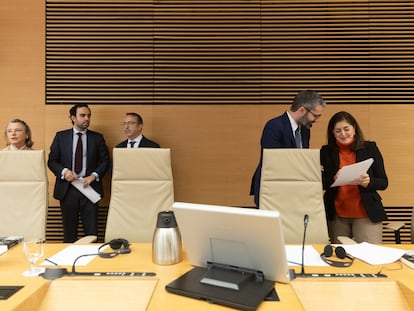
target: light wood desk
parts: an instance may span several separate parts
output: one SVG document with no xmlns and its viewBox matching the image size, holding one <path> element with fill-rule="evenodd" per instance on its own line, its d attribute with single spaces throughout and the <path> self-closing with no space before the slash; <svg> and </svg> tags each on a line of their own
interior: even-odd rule
<svg viewBox="0 0 414 311">
<path fill-rule="evenodd" d="M 395 263 L 383 266 L 370 266 L 356 259 L 354 263 L 350 268 L 316 267 L 306 267 L 306 272 L 347 273 L 378 273 L 382 267 L 382 272 L 389 277 L 384 279 L 297 279 L 288 284 L 276 284 L 275 288 L 280 298 L 280 302 L 264 302 L 259 306 L 259 311 L 272 310 L 310 310 L 316 306 L 314 301 L 309 302 L 305 296 L 310 293 L 312 299 L 323 302 L 322 306 L 317 306 L 319 310 L 323 310 L 323 305 L 331 311 L 335 303 L 341 305 L 340 299 L 346 299 L 347 303 L 343 307 L 353 301 L 355 306 L 347 309 L 357 310 L 366 293 L 370 295 L 375 294 L 380 305 L 387 305 L 381 300 L 401 300 L 401 310 L 412 310 L 410 306 L 414 306 L 414 270 L 399 263 Z M 76 268 L 77 272 L 88 271 L 128 271 L 155 272 L 157 282 L 147 310 L 151 311 L 168 310 L 233 310 L 222 306 L 210 304 L 204 301 L 189 298 L 169 293 L 165 289 L 165 285 L 191 269 L 184 252 L 184 260 L 179 264 L 168 266 L 161 266 L 152 263 L 151 254 L 151 244 L 131 244 L 132 253 L 109 259 L 96 258 L 86 266 Z M 0 310 L 4 311 L 39 310 L 52 282 L 39 277 L 23 277 L 21 273 L 29 267 L 28 263 L 23 256 L 22 246 L 18 244 L 0 257 L 0 285 L 25 285 L 22 289 L 7 300 L 0 300 Z M 66 244 L 45 244 L 45 256 L 50 257 L 68 245 Z M 117 299 L 113 297 L 101 297 L 104 303 L 110 311 L 117 306 Z M 58 280 L 59 281 L 66 279 L 71 281 L 82 280 L 102 280 L 102 277 L 66 277 Z M 388 299 L 390 288 L 397 288 L 398 293 Z M 117 280 L 127 280 L 127 278 L 115 278 L 108 278 L 116 288 Z M 306 289 L 306 293 L 300 293 L 301 302 L 293 287 L 299 290 Z M 414 249 L 413 245 L 394 245 L 399 248 Z M 58 310 L 73 310 L 70 305 L 66 304 Z M 319 251 L 323 250 L 323 245 L 313 246 Z M 130 295 L 137 295 L 132 289 Z M 357 292 L 352 292 L 350 288 L 355 288 Z M 298 273 L 300 268 L 295 268 Z M 93 286 L 89 290 L 94 291 Z M 380 307 L 374 310 L 382 310 Z M 371 291 L 376 288 L 376 292 Z M 306 303 L 306 308 L 302 305 Z M 100 307 L 100 311 L 105 310 Z"/>
</svg>

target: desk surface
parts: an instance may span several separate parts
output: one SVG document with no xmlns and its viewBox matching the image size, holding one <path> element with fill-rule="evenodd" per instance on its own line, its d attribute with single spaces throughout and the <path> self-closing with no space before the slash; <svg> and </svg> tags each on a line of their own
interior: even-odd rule
<svg viewBox="0 0 414 311">
<path fill-rule="evenodd" d="M 355 259 L 353 266 L 346 268 L 320 267 L 306 267 L 306 273 L 378 273 L 380 270 L 389 277 L 387 279 L 297 279 L 288 284 L 276 283 L 275 288 L 280 298 L 280 302 L 263 302 L 259 307 L 258 311 L 273 310 L 304 310 L 303 304 L 313 303 L 310 299 L 316 299 L 323 302 L 330 310 L 333 306 L 329 299 L 340 304 L 339 298 L 349 299 L 350 295 L 355 303 L 359 301 L 355 296 L 363 297 L 360 291 L 365 289 L 368 295 L 376 295 L 380 304 L 385 305 L 389 302 L 395 303 L 395 299 L 401 301 L 399 310 L 410 310 L 409 305 L 414 306 L 414 270 L 398 262 L 382 266 L 372 266 Z M 152 258 L 151 244 L 131 244 L 131 254 L 121 255 L 111 259 L 96 258 L 85 267 L 77 267 L 77 271 L 132 271 L 155 272 L 156 285 L 147 310 L 152 311 L 166 310 L 167 306 L 169 310 L 233 310 L 222 306 L 209 304 L 204 301 L 184 297 L 166 292 L 165 285 L 169 283 L 192 268 L 189 264 L 184 253 L 184 260 L 177 265 L 164 266 L 153 264 Z M 38 310 L 47 292 L 52 281 L 46 280 L 40 277 L 23 277 L 21 273 L 29 267 L 28 263 L 23 257 L 22 244 L 14 247 L 0 257 L 0 285 L 24 285 L 24 287 L 7 300 L 0 300 L 0 310 Z M 67 246 L 67 244 L 45 244 L 45 256 L 50 257 Z M 413 249 L 414 245 L 406 244 L 392 246 L 407 249 Z M 397 293 L 388 299 L 390 289 L 396 289 Z M 110 305 L 113 299 L 116 306 L 116 299 L 107 298 L 106 305 Z M 323 245 L 314 245 L 318 252 L 323 249 Z M 356 292 L 349 291 L 351 287 L 356 289 Z M 126 280 L 126 278 L 110 278 L 120 280 Z M 318 306 L 318 310 L 323 310 L 322 306 Z M 370 292 L 374 288 L 378 292 Z M 354 311 L 359 308 L 350 308 Z M 300 268 L 294 268 L 299 272 Z M 67 306 L 69 311 L 71 306 Z M 385 299 L 384 303 L 381 299 Z"/>
</svg>

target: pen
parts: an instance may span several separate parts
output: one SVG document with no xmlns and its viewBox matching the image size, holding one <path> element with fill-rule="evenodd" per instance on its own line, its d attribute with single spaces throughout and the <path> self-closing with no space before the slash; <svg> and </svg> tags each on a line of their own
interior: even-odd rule
<svg viewBox="0 0 414 311">
<path fill-rule="evenodd" d="M 296 262 L 292 261 L 288 261 L 289 264 L 298 265 L 299 265 L 299 266 L 303 264 Z"/>
<path fill-rule="evenodd" d="M 58 264 L 54 262 L 47 258 L 45 258 L 45 262 L 46 261 L 56 266 L 58 265 Z"/>
</svg>

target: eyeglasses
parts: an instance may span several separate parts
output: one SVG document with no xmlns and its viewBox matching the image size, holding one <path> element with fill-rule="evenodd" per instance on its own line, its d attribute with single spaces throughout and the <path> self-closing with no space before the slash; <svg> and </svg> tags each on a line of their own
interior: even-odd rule
<svg viewBox="0 0 414 311">
<path fill-rule="evenodd" d="M 124 127 L 127 126 L 131 126 L 135 124 L 137 124 L 137 122 L 133 121 L 130 121 L 126 122 L 121 122 L 120 125 Z"/>
<path fill-rule="evenodd" d="M 316 119 L 320 118 L 322 115 L 323 114 L 316 114 L 306 107 L 304 107 L 308 112 L 312 114 L 312 116 Z"/>
</svg>

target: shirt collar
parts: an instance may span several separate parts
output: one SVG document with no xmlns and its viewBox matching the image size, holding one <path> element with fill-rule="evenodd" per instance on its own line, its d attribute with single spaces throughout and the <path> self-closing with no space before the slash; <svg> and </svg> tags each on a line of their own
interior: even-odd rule
<svg viewBox="0 0 414 311">
<path fill-rule="evenodd" d="M 74 135 L 77 135 L 79 133 L 86 134 L 87 130 L 80 131 L 74 128 L 73 129 Z"/>
<path fill-rule="evenodd" d="M 139 143 L 140 142 L 142 138 L 142 134 L 138 135 L 136 138 L 132 139 L 128 139 L 128 143 L 130 143 L 132 141 L 136 141 L 134 142 Z"/>
<path fill-rule="evenodd" d="M 287 114 L 290 121 L 291 127 L 293 131 L 294 134 L 296 130 L 299 126 L 298 124 L 293 118 L 290 114 L 288 110 Z"/>
</svg>

